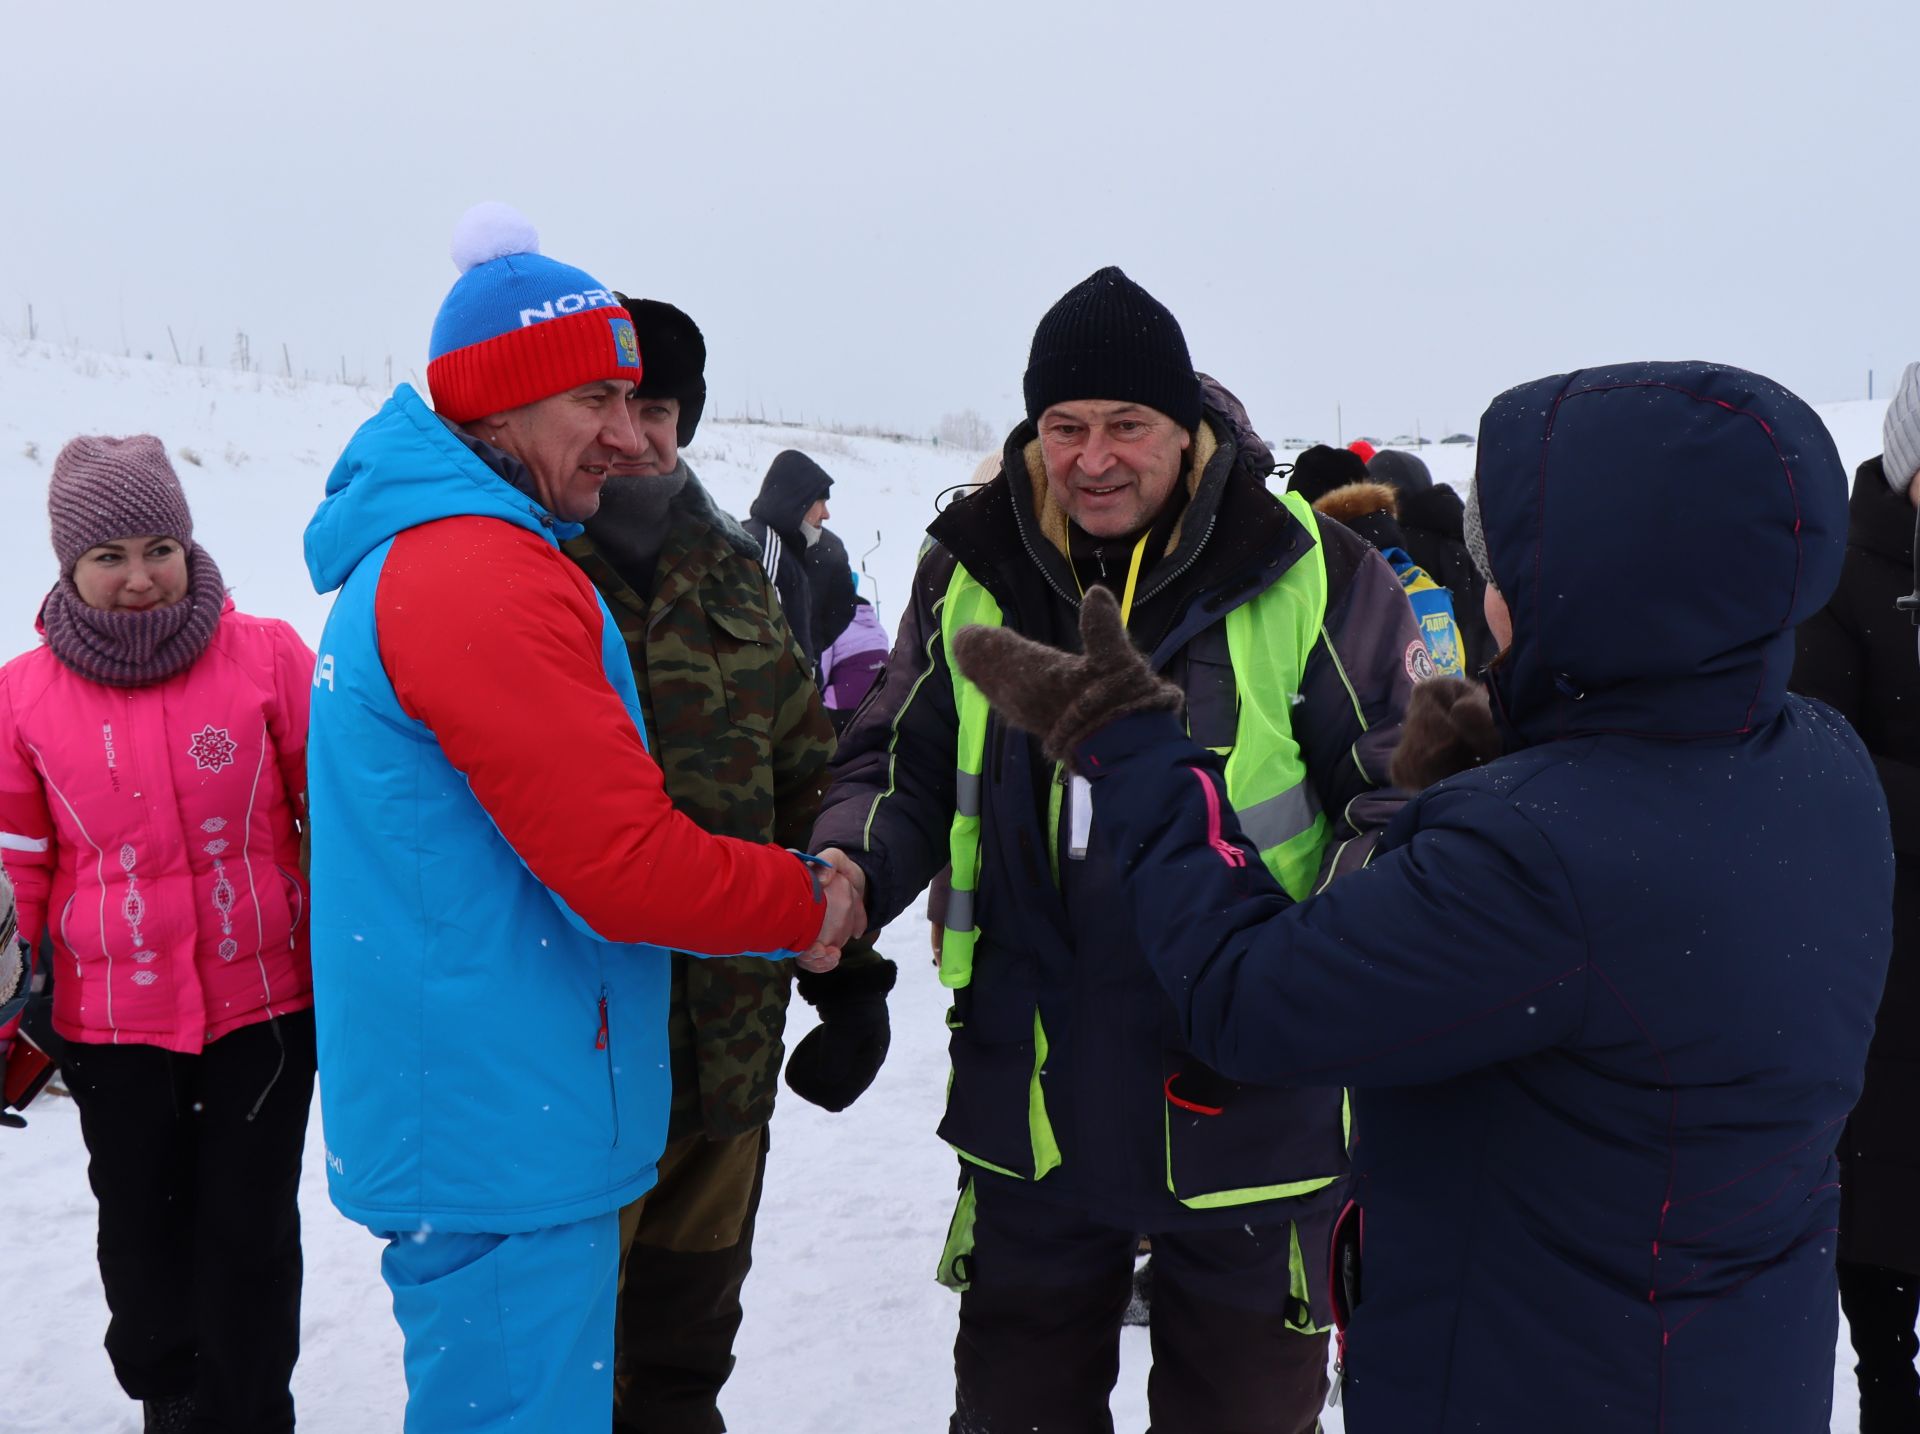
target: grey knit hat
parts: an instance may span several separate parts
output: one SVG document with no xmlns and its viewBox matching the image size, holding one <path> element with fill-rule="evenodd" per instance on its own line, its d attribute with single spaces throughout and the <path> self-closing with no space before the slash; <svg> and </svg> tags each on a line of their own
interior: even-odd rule
<svg viewBox="0 0 1920 1434">
<path fill-rule="evenodd" d="M 1484 532 L 1476 471 L 1468 492 L 1463 513 L 1463 539 L 1474 567 L 1490 587 L 1498 588 L 1492 569 Z"/>
<path fill-rule="evenodd" d="M 1920 471 L 1920 361 L 1908 364 L 1886 414 L 1883 435 L 1883 469 L 1889 485 L 1902 496 L 1907 493 L 1915 473 Z"/>
<path fill-rule="evenodd" d="M 193 543 L 193 524 L 186 497 L 161 441 L 150 434 L 130 437 L 82 436 L 67 443 L 55 460 L 48 498 L 52 543 L 63 577 L 70 577 L 80 557 L 91 548 L 125 537 L 155 535 L 174 538 L 190 550 Z"/>
</svg>

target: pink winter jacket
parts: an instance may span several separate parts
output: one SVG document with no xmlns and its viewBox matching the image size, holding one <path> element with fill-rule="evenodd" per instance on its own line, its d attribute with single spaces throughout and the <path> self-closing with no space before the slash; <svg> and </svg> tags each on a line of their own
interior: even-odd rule
<svg viewBox="0 0 1920 1434">
<path fill-rule="evenodd" d="M 238 1027 L 311 1006 L 311 976 L 296 800 L 303 800 L 313 655 L 287 623 L 240 614 L 229 599 L 205 653 L 187 670 L 151 687 L 114 688 L 79 677 L 42 646 L 0 667 L 0 856 L 16 888 L 20 934 L 35 944 L 50 925 L 56 954 L 53 1025 L 64 1038 L 83 1042 L 148 1044 L 191 1054 Z"/>
</svg>

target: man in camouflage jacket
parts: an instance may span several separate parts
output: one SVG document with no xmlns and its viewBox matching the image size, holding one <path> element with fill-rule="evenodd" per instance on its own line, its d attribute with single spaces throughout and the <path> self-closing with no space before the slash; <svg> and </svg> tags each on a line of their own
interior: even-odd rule
<svg viewBox="0 0 1920 1434">
<path fill-rule="evenodd" d="M 677 453 L 692 435 L 704 404 L 704 342 L 689 317 L 664 302 L 623 300 L 639 336 L 644 374 L 632 398 L 639 459 L 615 466 L 585 534 L 563 545 L 603 596 L 629 648 L 651 748 L 674 804 L 709 832 L 803 847 L 826 786 L 835 733 L 750 536 L 716 505 Z M 622 1214 L 623 1252 L 614 1428 L 658 1434 L 703 1434 L 724 1429 L 715 1400 L 730 1370 L 762 1181 L 792 973 L 787 963 L 674 955 L 669 1013 L 673 1105 L 656 1187 Z M 797 1094 L 836 1111 L 855 1099 L 877 1073 L 888 1039 L 885 999 L 895 968 L 857 941 L 830 975 L 800 974 L 801 993 L 819 1009 L 822 1024 L 796 1048 L 787 1079 Z"/>
</svg>

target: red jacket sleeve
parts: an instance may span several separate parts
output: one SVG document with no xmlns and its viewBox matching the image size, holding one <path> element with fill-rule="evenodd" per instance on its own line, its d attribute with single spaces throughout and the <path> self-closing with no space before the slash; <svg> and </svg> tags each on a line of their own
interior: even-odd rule
<svg viewBox="0 0 1920 1434">
<path fill-rule="evenodd" d="M 405 712 L 431 729 L 452 765 L 464 774 L 481 805 L 536 879 L 602 938 L 720 954 L 805 948 L 816 938 L 824 916 L 809 869 L 782 848 L 709 835 L 670 805 L 660 772 L 602 666 L 603 612 L 588 579 L 541 537 L 496 519 L 464 516 L 423 525 L 396 537 L 382 571 L 375 602 L 381 660 Z"/>
</svg>

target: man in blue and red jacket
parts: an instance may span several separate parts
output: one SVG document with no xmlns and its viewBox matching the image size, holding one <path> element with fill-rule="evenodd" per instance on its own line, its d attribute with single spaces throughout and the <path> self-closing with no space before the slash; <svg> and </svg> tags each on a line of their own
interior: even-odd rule
<svg viewBox="0 0 1920 1434">
<path fill-rule="evenodd" d="M 438 314 L 428 374 L 433 410 L 405 385 L 348 443 L 305 538 L 315 588 L 338 591 L 316 669 L 310 749 L 315 989 L 330 1194 L 341 1211 L 389 1239 L 382 1266 L 406 1340 L 409 1431 L 608 1428 L 611 1418 L 617 1211 L 651 1187 L 668 1120 L 668 948 L 719 954 L 803 951 L 802 965 L 827 970 L 860 914 L 848 890 L 780 847 L 708 835 L 671 806 L 650 755 L 624 641 L 588 579 L 557 547 L 595 511 L 610 462 L 638 450 L 628 406 L 642 362 L 629 314 L 588 274 L 540 255 L 530 225 L 504 206 L 482 206 L 462 220 L 453 251 L 464 272 Z"/>
</svg>

